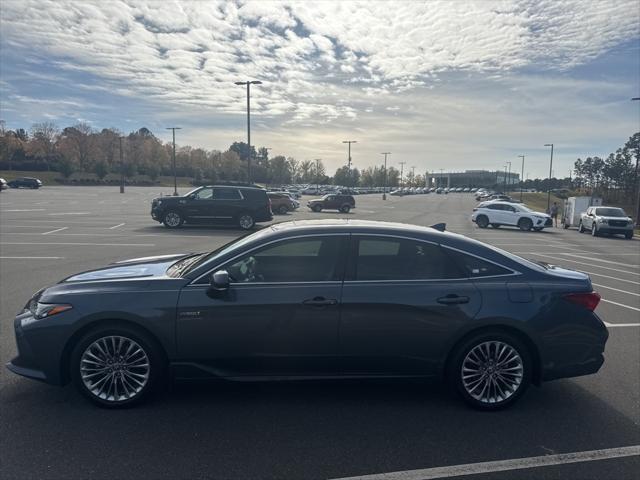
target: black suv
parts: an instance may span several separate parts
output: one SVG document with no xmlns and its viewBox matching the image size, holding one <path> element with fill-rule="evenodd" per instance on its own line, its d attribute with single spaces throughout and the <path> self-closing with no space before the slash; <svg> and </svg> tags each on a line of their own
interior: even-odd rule
<svg viewBox="0 0 640 480">
<path fill-rule="evenodd" d="M 348 213 L 351 209 L 355 208 L 355 200 L 352 195 L 329 194 L 319 199 L 313 199 L 308 201 L 308 207 L 315 212 L 321 212 L 323 209 L 338 210 L 344 213 Z"/>
<path fill-rule="evenodd" d="M 199 187 L 183 196 L 165 197 L 155 198 L 152 202 L 151 215 L 153 219 L 163 224 L 168 228 L 179 228 L 183 223 L 194 224 L 216 224 L 235 225 L 244 230 L 249 230 L 258 222 L 264 222 L 272 220 L 271 204 L 265 190 L 256 186 L 238 185 L 215 185 Z"/>
<path fill-rule="evenodd" d="M 35 178 L 27 177 L 21 177 L 8 182 L 8 186 L 12 188 L 26 188 L 37 189 L 41 187 L 43 183 L 39 179 Z"/>
</svg>

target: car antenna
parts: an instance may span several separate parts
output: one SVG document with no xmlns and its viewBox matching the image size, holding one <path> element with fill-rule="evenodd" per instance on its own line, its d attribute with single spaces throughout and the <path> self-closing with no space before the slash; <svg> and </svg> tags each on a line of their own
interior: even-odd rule
<svg viewBox="0 0 640 480">
<path fill-rule="evenodd" d="M 432 228 L 441 232 L 444 232 L 446 229 L 446 223 L 442 222 L 444 223 L 437 223 L 430 226 L 430 228 Z"/>
</svg>

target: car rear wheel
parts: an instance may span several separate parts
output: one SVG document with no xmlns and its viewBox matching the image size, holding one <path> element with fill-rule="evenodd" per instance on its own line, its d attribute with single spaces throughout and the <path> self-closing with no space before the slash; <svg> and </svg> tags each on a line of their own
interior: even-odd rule
<svg viewBox="0 0 640 480">
<path fill-rule="evenodd" d="M 250 230 L 255 225 L 255 221 L 254 219 L 250 214 L 244 213 L 245 214 L 241 214 L 238 218 L 238 225 L 241 229 L 246 230 Z"/>
<path fill-rule="evenodd" d="M 153 390 L 164 373 L 164 362 L 163 357 L 155 343 L 135 330 L 125 326 L 104 326 L 91 331 L 76 344 L 71 356 L 71 378 L 77 388 L 90 400 L 101 407 L 110 408 L 119 408 L 132 406 L 144 400 Z"/>
<path fill-rule="evenodd" d="M 468 405 L 481 410 L 496 410 L 507 407 L 524 394 L 531 380 L 531 372 L 532 366 L 530 354 L 526 346 L 517 338 L 510 334 L 496 331 L 481 333 L 467 340 L 458 347 L 453 354 L 448 373 L 449 380 Z"/>
<path fill-rule="evenodd" d="M 340 210 L 341 212 L 345 213 L 349 213 L 350 209 L 350 206 L 348 205 L 343 205 Z"/>
<path fill-rule="evenodd" d="M 488 218 L 486 216 L 482 215 L 481 215 L 477 217 L 476 222 L 479 228 L 487 228 L 489 224 Z"/>
<path fill-rule="evenodd" d="M 168 228 L 178 228 L 183 224 L 184 220 L 181 215 L 177 212 L 173 211 L 170 211 L 165 214 L 163 221 L 163 224 Z"/>
<path fill-rule="evenodd" d="M 533 222 L 528 218 L 523 218 L 518 221 L 518 227 L 523 231 L 530 231 L 533 227 Z"/>
<path fill-rule="evenodd" d="M 584 233 L 585 231 L 585 229 L 582 222 L 580 221 L 578 228 L 578 232 L 580 233 Z"/>
</svg>

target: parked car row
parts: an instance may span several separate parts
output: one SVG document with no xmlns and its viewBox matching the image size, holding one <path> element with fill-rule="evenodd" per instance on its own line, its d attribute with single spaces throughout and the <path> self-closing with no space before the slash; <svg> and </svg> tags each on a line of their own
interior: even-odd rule
<svg viewBox="0 0 640 480">
<path fill-rule="evenodd" d="M 0 178 L 0 191 L 9 188 L 21 188 L 38 189 L 43 186 L 42 181 L 36 178 L 32 177 L 21 177 L 8 181 L 7 182 L 4 178 Z"/>
</svg>

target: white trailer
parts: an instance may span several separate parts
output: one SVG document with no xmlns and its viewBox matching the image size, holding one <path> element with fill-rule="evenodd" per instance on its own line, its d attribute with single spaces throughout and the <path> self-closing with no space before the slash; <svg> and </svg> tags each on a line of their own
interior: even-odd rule
<svg viewBox="0 0 640 480">
<path fill-rule="evenodd" d="M 572 227 L 578 227 L 582 213 L 586 211 L 591 206 L 598 206 L 602 205 L 602 199 L 598 197 L 586 196 L 579 197 L 570 197 L 565 200 L 562 219 L 562 223 L 565 229 Z"/>
</svg>

